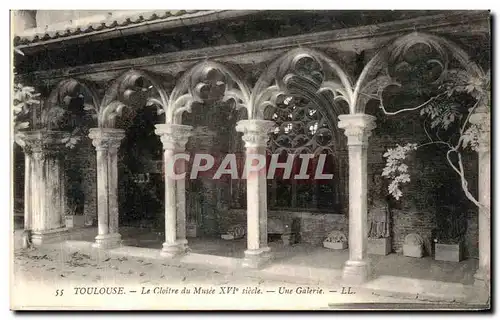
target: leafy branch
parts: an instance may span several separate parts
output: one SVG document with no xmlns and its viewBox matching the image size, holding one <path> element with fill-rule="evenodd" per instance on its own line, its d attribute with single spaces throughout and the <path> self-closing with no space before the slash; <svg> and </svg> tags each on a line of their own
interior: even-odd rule
<svg viewBox="0 0 500 320">
<path fill-rule="evenodd" d="M 30 127 L 29 121 L 26 121 L 27 115 L 29 114 L 33 107 L 40 104 L 40 93 L 36 92 L 34 87 L 29 86 L 25 86 L 20 83 L 14 84 L 13 105 L 12 103 L 13 120 L 13 125 L 14 139 L 20 146 L 24 146 L 23 136 L 23 132 L 21 131 Z"/>
<path fill-rule="evenodd" d="M 476 111 L 478 106 L 487 107 L 490 112 L 490 72 L 480 76 L 473 77 L 461 70 L 450 70 L 445 81 L 440 87 L 442 92 L 432 97 L 424 103 L 412 108 L 401 109 L 395 112 L 389 112 L 380 101 L 380 109 L 387 115 L 394 115 L 405 112 L 420 110 L 420 116 L 425 117 L 424 128 L 427 139 L 425 143 L 409 143 L 403 146 L 399 145 L 389 149 L 383 156 L 388 159 L 381 175 L 392 181 L 388 188 L 389 193 L 397 200 L 402 197 L 401 185 L 410 182 L 411 178 L 408 172 L 408 165 L 405 161 L 411 153 L 421 148 L 431 145 L 441 145 L 447 147 L 446 156 L 447 162 L 460 178 L 461 186 L 467 198 L 478 207 L 485 209 L 488 213 L 490 208 L 485 208 L 470 192 L 464 166 L 462 153 L 466 148 L 478 151 L 480 135 L 482 134 L 480 125 L 470 122 L 470 118 Z M 475 104 L 468 109 L 461 103 L 457 103 L 464 94 L 471 96 L 475 100 Z M 430 131 L 425 127 L 430 125 Z M 451 158 L 454 153 L 455 159 Z"/>
</svg>

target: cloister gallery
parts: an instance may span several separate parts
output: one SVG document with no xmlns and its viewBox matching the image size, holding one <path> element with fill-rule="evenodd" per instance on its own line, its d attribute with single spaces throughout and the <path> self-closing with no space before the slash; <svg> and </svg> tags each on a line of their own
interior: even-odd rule
<svg viewBox="0 0 500 320">
<path fill-rule="evenodd" d="M 348 258 L 343 267 L 343 280 L 360 283 L 370 278 L 370 245 L 383 245 L 382 254 L 402 254 L 409 238 L 422 247 L 423 254 L 433 256 L 436 245 L 455 229 L 463 247 L 462 259 L 479 259 L 475 280 L 489 282 L 490 258 L 490 101 L 486 98 L 459 93 L 457 97 L 442 92 L 451 79 L 489 79 L 490 24 L 488 12 L 370 11 L 137 11 L 19 11 L 14 14 L 15 83 L 34 87 L 41 95 L 41 104 L 32 106 L 21 120 L 30 125 L 17 132 L 14 148 L 15 216 L 24 217 L 21 227 L 32 231 L 34 245 L 66 240 L 78 229 L 95 230 L 94 246 L 105 250 L 126 245 L 122 230 L 161 234 L 162 240 L 156 247 L 167 260 L 189 254 L 191 239 L 218 239 L 225 234 L 246 238 L 241 263 L 247 267 L 261 267 L 273 259 L 269 234 L 293 233 L 291 245 L 304 244 L 319 246 L 334 233 L 347 246 Z M 166 174 L 164 168 L 180 153 L 190 154 L 189 161 L 176 161 L 176 171 L 190 172 L 196 154 L 209 154 L 216 160 L 232 153 L 239 162 L 259 154 L 286 163 L 288 155 L 310 154 L 313 163 L 321 159 L 327 179 L 267 179 L 264 169 L 242 179 L 230 175 L 175 178 Z M 432 105 L 446 98 L 452 99 L 455 107 L 471 111 L 462 120 L 477 129 L 476 147 L 451 156 L 444 142 L 420 149 L 409 157 L 401 170 L 409 174 L 392 184 L 390 173 L 383 174 L 390 148 L 424 141 L 437 126 L 423 116 Z M 290 161 L 292 174 L 299 174 L 302 158 Z M 446 127 L 437 135 L 446 136 Z"/>
</svg>

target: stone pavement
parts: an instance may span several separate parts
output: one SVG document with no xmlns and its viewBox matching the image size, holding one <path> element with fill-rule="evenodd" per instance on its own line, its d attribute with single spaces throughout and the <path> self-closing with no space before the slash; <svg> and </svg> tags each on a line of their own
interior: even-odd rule
<svg viewBox="0 0 500 320">
<path fill-rule="evenodd" d="M 368 288 L 350 288 L 345 286 L 329 284 L 325 286 L 314 280 L 286 278 L 260 272 L 247 270 L 216 269 L 145 257 L 133 257 L 90 248 L 82 243 L 67 243 L 51 244 L 38 249 L 16 250 L 14 254 L 12 285 L 13 293 L 12 307 L 16 308 L 32 305 L 59 309 L 64 305 L 70 305 L 82 309 L 110 308 L 115 309 L 177 309 L 306 309 L 379 308 L 384 305 L 393 308 L 398 304 L 416 303 L 425 308 L 427 302 L 416 299 L 382 296 L 375 290 Z M 133 296 L 146 289 L 167 288 L 191 288 L 191 298 L 196 287 L 205 290 L 213 289 L 218 292 L 221 287 L 236 287 L 239 293 L 231 296 L 224 296 L 208 293 L 197 293 L 194 300 L 178 294 L 179 301 L 171 296 L 157 295 L 147 300 L 142 300 L 142 296 Z M 110 300 L 102 296 L 100 300 L 78 299 L 74 292 L 75 288 L 83 286 L 101 287 L 110 286 L 122 286 L 131 292 L 119 300 Z M 57 290 L 65 290 L 64 299 L 74 298 L 66 301 L 54 298 Z M 261 290 L 260 294 L 251 296 L 242 294 L 247 287 L 249 291 Z M 36 303 L 49 296 L 53 299 L 45 303 Z M 454 308 L 464 307 L 463 305 L 446 303 Z M 27 288 L 34 295 L 26 295 Z M 37 289 L 42 294 L 36 295 Z"/>
</svg>

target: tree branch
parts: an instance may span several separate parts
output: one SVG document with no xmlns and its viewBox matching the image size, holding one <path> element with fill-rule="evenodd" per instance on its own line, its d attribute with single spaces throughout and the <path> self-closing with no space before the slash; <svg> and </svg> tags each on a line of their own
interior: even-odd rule
<svg viewBox="0 0 500 320">
<path fill-rule="evenodd" d="M 461 180 L 461 182 L 462 188 L 467 198 L 472 202 L 479 208 L 484 208 L 484 206 L 472 195 L 468 189 L 468 183 L 465 177 L 464 169 L 462 160 L 461 153 L 455 149 L 449 149 L 446 155 L 448 161 L 450 165 L 459 176 Z M 457 167 L 452 161 L 449 155 L 453 152 L 457 153 L 458 159 L 458 163 L 459 167 L 457 169 Z"/>
<path fill-rule="evenodd" d="M 430 141 L 434 141 L 428 132 L 426 127 L 427 119 L 425 119 L 423 125 L 423 126 L 425 133 Z"/>
<path fill-rule="evenodd" d="M 425 143 L 420 145 L 416 147 L 418 149 L 422 147 L 423 147 L 434 144 L 442 144 L 448 146 L 449 148 L 453 148 L 454 147 L 449 144 L 449 143 L 442 141 L 430 141 L 432 142 Z"/>
<path fill-rule="evenodd" d="M 433 101 L 438 99 L 442 96 L 448 93 L 446 92 L 444 92 L 440 94 L 431 98 L 422 104 L 412 108 L 407 108 L 399 110 L 394 112 L 390 112 L 385 109 L 382 99 L 380 99 L 380 104 L 379 108 L 387 115 L 396 115 L 400 113 L 406 112 L 413 111 L 420 109 L 424 107 Z"/>
<path fill-rule="evenodd" d="M 460 131 L 460 135 L 463 135 L 463 133 L 465 130 L 467 123 L 468 123 L 471 116 L 477 107 L 479 103 L 479 99 L 470 110 L 466 119 Z"/>
</svg>

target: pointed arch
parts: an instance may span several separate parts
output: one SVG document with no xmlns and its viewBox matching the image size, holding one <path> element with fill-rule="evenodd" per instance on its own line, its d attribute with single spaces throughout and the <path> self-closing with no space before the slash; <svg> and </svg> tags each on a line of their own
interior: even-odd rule
<svg viewBox="0 0 500 320">
<path fill-rule="evenodd" d="M 146 106 L 156 106 L 158 109 L 158 114 L 164 113 L 169 103 L 169 98 L 161 81 L 158 76 L 146 71 L 138 69 L 131 69 L 119 76 L 110 86 L 105 93 L 99 108 L 99 115 L 98 119 L 99 127 L 111 128 L 115 126 L 116 117 L 121 115 L 124 108 L 130 108 L 131 106 L 127 100 L 133 93 L 145 94 L 146 102 Z M 142 79 L 146 80 L 150 86 L 145 86 L 138 83 Z"/>
<path fill-rule="evenodd" d="M 251 118 L 262 119 L 264 110 L 270 105 L 275 105 L 276 101 L 279 96 L 289 92 L 292 86 L 300 94 L 315 98 L 316 103 L 320 103 L 324 105 L 331 105 L 325 111 L 332 109 L 337 115 L 350 112 L 352 104 L 352 81 L 346 72 L 342 69 L 338 63 L 323 53 L 317 50 L 308 48 L 297 48 L 285 53 L 273 62 L 260 77 L 254 87 L 252 93 L 249 114 Z M 327 100 L 323 94 L 327 92 L 333 93 L 333 102 L 342 100 L 347 103 L 349 110 L 339 107 Z"/>
<path fill-rule="evenodd" d="M 94 117 L 97 117 L 99 110 L 100 100 L 96 90 L 92 83 L 80 79 L 72 78 L 69 78 L 59 81 L 56 86 L 51 91 L 41 108 L 41 114 L 39 120 L 42 128 L 53 129 L 58 126 L 58 122 L 63 118 L 67 111 L 69 103 L 72 98 L 80 97 L 83 98 L 83 110 L 90 112 Z"/>
<path fill-rule="evenodd" d="M 442 60 L 440 61 L 433 59 L 428 62 L 438 64 L 442 70 L 440 77 L 435 82 L 437 83 L 447 77 L 451 76 L 450 62 L 454 60 L 460 64 L 462 70 L 457 71 L 473 77 L 484 77 L 486 75 L 479 65 L 472 61 L 467 53 L 458 45 L 451 41 L 436 35 L 418 32 L 414 32 L 395 39 L 387 46 L 382 49 L 367 63 L 356 82 L 353 94 L 355 109 L 355 113 L 364 113 L 367 102 L 372 99 L 381 99 L 382 90 L 391 85 L 401 86 L 389 73 L 389 65 L 400 58 L 408 52 L 411 47 L 419 44 L 427 46 L 430 50 L 435 50 Z"/>
<path fill-rule="evenodd" d="M 188 70 L 183 75 L 178 81 L 172 92 L 166 111 L 166 123 L 180 123 L 182 115 L 185 111 L 190 112 L 193 102 L 203 102 L 208 94 L 214 91 L 222 92 L 222 97 L 223 101 L 234 100 L 236 109 L 245 108 L 249 105 L 250 99 L 250 89 L 246 82 L 235 71 L 221 63 L 208 60 L 198 63 Z"/>
</svg>

